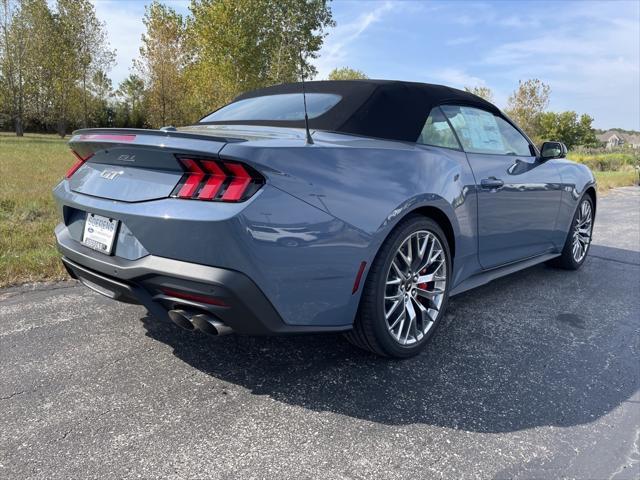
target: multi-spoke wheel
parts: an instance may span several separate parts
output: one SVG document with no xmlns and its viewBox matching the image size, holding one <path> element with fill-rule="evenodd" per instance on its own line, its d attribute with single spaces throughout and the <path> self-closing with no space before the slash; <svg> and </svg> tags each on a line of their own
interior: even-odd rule
<svg viewBox="0 0 640 480">
<path fill-rule="evenodd" d="M 574 215 L 570 231 L 563 249 L 561 256 L 554 259 L 549 263 L 556 266 L 567 269 L 574 270 L 578 269 L 583 264 L 588 252 L 591 243 L 594 213 L 593 202 L 589 195 L 585 195 L 580 201 L 577 209 Z"/>
<path fill-rule="evenodd" d="M 573 240 L 572 251 L 573 259 L 578 263 L 582 262 L 582 261 L 586 255 L 591 240 L 592 226 L 592 208 L 589 200 L 585 198 L 582 202 L 578 210 L 575 221 L 575 225 L 573 233 Z"/>
<path fill-rule="evenodd" d="M 402 345 L 409 345 L 420 341 L 434 324 L 443 301 L 446 289 L 447 273 L 446 259 L 442 245 L 433 233 L 426 230 L 420 230 L 410 234 L 397 250 L 387 273 L 384 303 L 385 317 L 389 331 L 394 339 Z"/>
<path fill-rule="evenodd" d="M 424 346 L 433 333 L 443 315 L 448 298 L 451 263 L 449 249 L 444 233 L 437 223 L 423 216 L 411 216 L 400 223 L 385 241 L 372 265 L 363 289 L 358 315 L 353 330 L 346 336 L 356 345 L 382 355 L 398 357 L 407 357 L 417 354 Z"/>
</svg>

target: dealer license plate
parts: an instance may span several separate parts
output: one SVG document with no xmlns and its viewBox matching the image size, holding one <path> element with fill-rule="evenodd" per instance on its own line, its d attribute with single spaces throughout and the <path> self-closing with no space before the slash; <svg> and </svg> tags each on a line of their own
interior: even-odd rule
<svg viewBox="0 0 640 480">
<path fill-rule="evenodd" d="M 106 254 L 111 253 L 118 226 L 118 220 L 110 219 L 96 214 L 88 213 L 84 228 L 84 232 L 82 240 L 82 244 L 88 247 Z"/>
</svg>

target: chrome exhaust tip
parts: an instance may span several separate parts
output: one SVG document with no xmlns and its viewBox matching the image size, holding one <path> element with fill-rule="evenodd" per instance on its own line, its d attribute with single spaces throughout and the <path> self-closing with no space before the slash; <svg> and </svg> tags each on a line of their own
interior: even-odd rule
<svg viewBox="0 0 640 480">
<path fill-rule="evenodd" d="M 183 329 L 192 331 L 195 329 L 195 325 L 192 323 L 193 313 L 183 310 L 178 309 L 174 310 L 171 310 L 167 313 L 172 322 L 178 326 Z"/>
<path fill-rule="evenodd" d="M 232 333 L 233 331 L 230 327 L 214 317 L 203 313 L 195 315 L 191 318 L 192 325 L 204 333 L 214 336 L 226 335 Z"/>
</svg>

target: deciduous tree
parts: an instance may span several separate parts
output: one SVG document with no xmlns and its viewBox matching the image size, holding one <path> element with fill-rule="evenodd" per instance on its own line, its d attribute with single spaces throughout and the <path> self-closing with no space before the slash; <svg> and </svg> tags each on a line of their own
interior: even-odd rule
<svg viewBox="0 0 640 480">
<path fill-rule="evenodd" d="M 203 112 L 227 102 L 241 92 L 274 84 L 298 80 L 304 70 L 306 78 L 310 78 L 317 73 L 310 61 L 316 58 L 326 35 L 326 29 L 334 24 L 327 0 L 281 0 L 276 2 L 268 0 L 191 0 L 192 19 L 189 24 L 189 39 L 194 48 L 194 62 L 189 69 L 188 76 L 194 102 L 193 110 Z"/>
<path fill-rule="evenodd" d="M 572 111 L 559 112 L 561 113 L 547 112 L 541 114 L 539 120 L 539 135 L 541 140 L 560 141 L 564 143 L 569 149 L 578 146 L 597 146 L 598 142 L 592 124 L 593 118 L 588 115 L 584 114 L 579 117 L 576 112 Z"/>
<path fill-rule="evenodd" d="M 0 76 L 3 103 L 11 118 L 17 136 L 23 136 L 24 130 L 24 113 L 27 93 L 28 65 L 28 44 L 30 24 L 27 14 L 21 4 L 7 0 L 2 0 L 2 39 L 2 44 L 0 48 L 2 62 L 1 67 L 1 78 Z"/>
<path fill-rule="evenodd" d="M 113 110 L 111 106 L 111 101 L 113 94 L 112 82 L 105 72 L 99 70 L 94 75 L 91 82 L 91 90 L 88 96 L 91 95 L 92 105 L 89 107 L 92 112 L 92 123 L 101 126 L 112 126 L 113 122 Z"/>
<path fill-rule="evenodd" d="M 81 92 L 81 125 L 87 128 L 92 114 L 90 94 L 92 80 L 101 72 L 108 71 L 113 64 L 115 57 L 115 52 L 109 49 L 104 23 L 98 20 L 93 4 L 87 0 L 58 0 L 58 9 L 63 28 L 62 30 L 67 39 L 68 44 L 74 51 L 76 66 L 75 70 Z"/>
<path fill-rule="evenodd" d="M 46 0 L 28 0 L 23 2 L 23 8 L 30 19 L 31 26 L 29 30 L 28 55 L 27 105 L 25 109 L 26 125 L 32 129 L 46 129 L 48 125 L 55 123 L 53 108 L 53 101 L 54 93 L 53 86 L 54 70 L 53 57 L 50 51 L 52 47 L 51 40 L 56 34 L 55 16 Z"/>
<path fill-rule="evenodd" d="M 366 79 L 368 78 L 366 74 L 359 70 L 348 67 L 341 67 L 339 68 L 334 68 L 329 74 L 327 78 L 329 80 L 345 80 Z"/>
<path fill-rule="evenodd" d="M 494 96 L 492 90 L 488 87 L 484 86 L 480 86 L 470 87 L 465 86 L 464 89 L 466 91 L 482 98 L 492 103 L 494 102 Z"/>
<path fill-rule="evenodd" d="M 144 93 L 144 81 L 138 76 L 134 74 L 130 74 L 126 79 L 121 82 L 116 93 L 119 100 L 116 107 L 116 117 L 115 122 L 117 126 L 141 128 L 144 126 L 145 116 L 143 107 Z"/>
<path fill-rule="evenodd" d="M 156 1 L 146 7 L 143 20 L 146 30 L 142 37 L 142 45 L 140 49 L 140 57 L 134 65 L 144 80 L 149 121 L 152 126 L 159 127 L 171 124 L 176 125 L 184 123 L 186 116 L 186 85 L 184 77 L 185 68 L 188 62 L 188 51 L 186 41 L 186 26 L 184 18 L 173 9 Z"/>
<path fill-rule="evenodd" d="M 540 128 L 540 115 L 547 109 L 551 90 L 549 86 L 538 79 L 530 79 L 525 81 L 519 81 L 518 89 L 509 97 L 506 112 L 532 139 L 538 139 Z"/>
</svg>

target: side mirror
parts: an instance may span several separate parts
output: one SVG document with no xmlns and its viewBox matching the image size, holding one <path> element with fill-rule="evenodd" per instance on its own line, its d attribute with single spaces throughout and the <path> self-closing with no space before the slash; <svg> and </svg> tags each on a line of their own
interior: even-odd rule
<svg viewBox="0 0 640 480">
<path fill-rule="evenodd" d="M 563 143 L 559 142 L 548 141 L 543 143 L 540 150 L 541 152 L 540 157 L 542 161 L 546 160 L 558 158 L 564 158 L 567 153 L 567 147 Z"/>
</svg>

